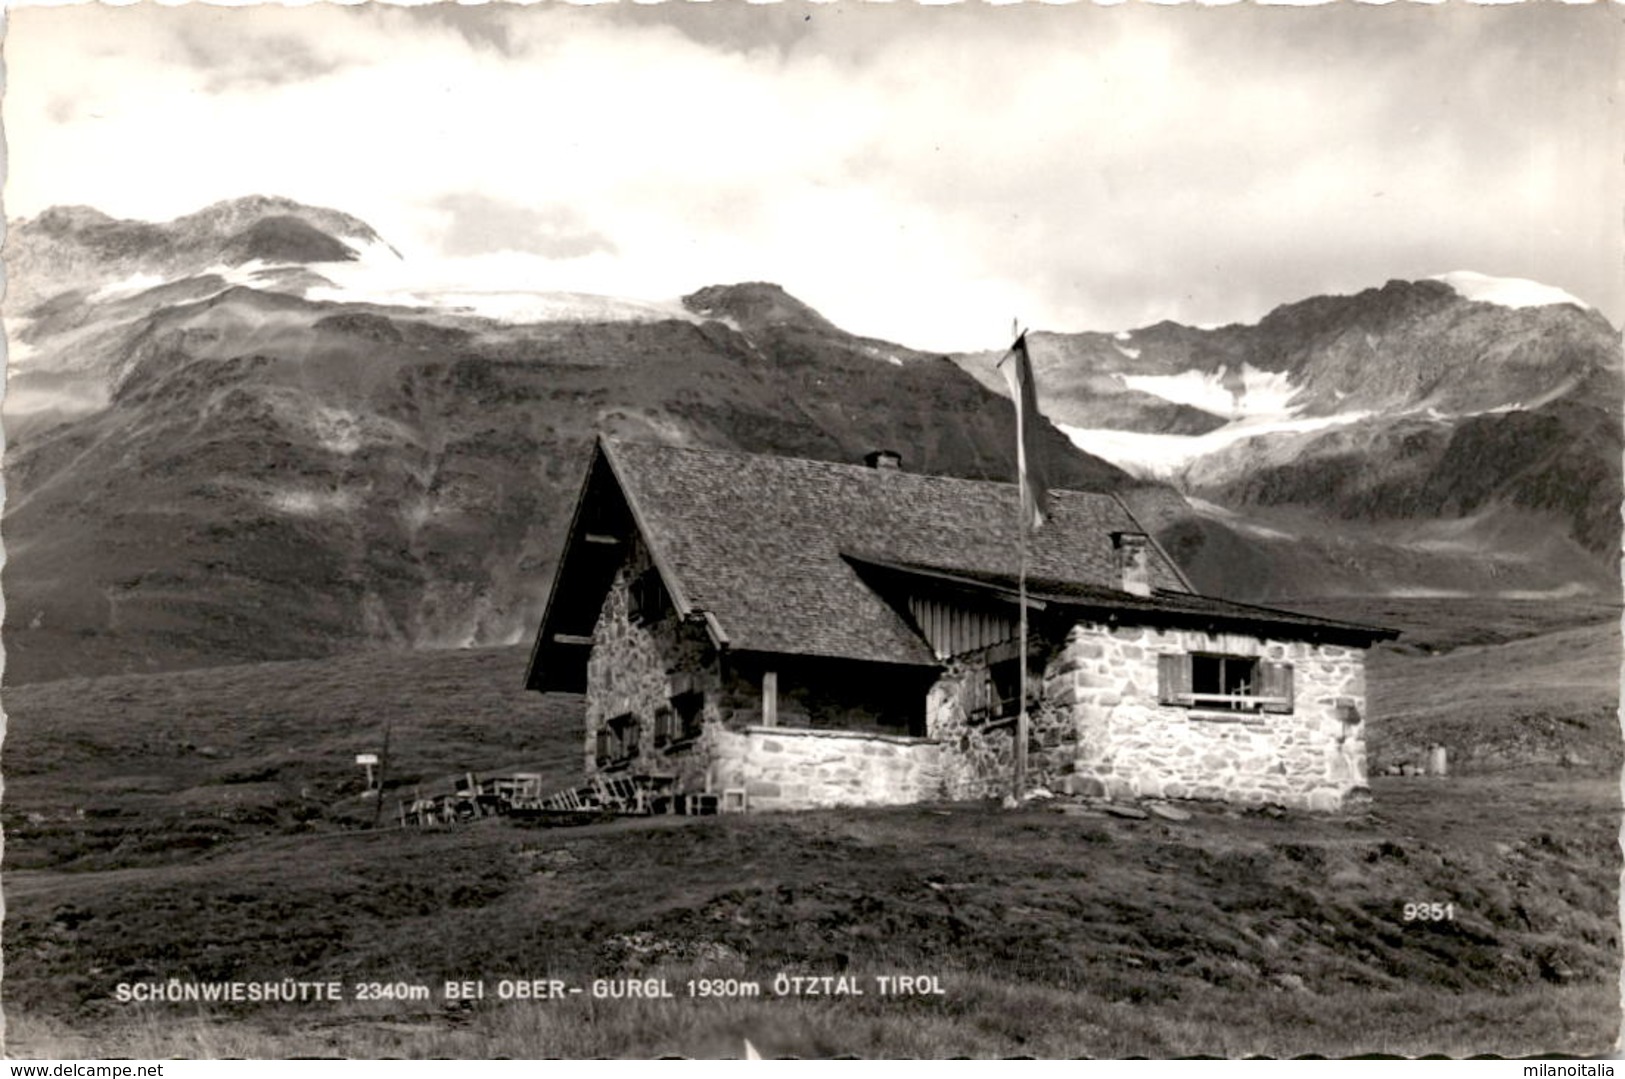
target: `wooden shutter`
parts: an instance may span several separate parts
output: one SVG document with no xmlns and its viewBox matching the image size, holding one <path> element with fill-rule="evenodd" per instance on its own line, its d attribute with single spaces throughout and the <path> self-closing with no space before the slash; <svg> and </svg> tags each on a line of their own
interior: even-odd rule
<svg viewBox="0 0 1625 1079">
<path fill-rule="evenodd" d="M 978 668 L 970 671 L 966 678 L 963 693 L 963 702 L 966 714 L 974 717 L 988 708 L 990 672 L 985 668 Z"/>
<path fill-rule="evenodd" d="M 1181 696 L 1191 693 L 1191 669 L 1190 656 L 1186 654 L 1166 654 L 1158 656 L 1159 683 L 1159 703 L 1166 705 L 1176 705 L 1189 706 L 1191 702 Z"/>
<path fill-rule="evenodd" d="M 1260 695 L 1268 699 L 1280 699 L 1284 703 L 1268 703 L 1263 706 L 1264 712 L 1277 713 L 1289 713 L 1293 711 L 1293 668 L 1289 663 L 1260 663 L 1260 678 L 1261 682 Z"/>
<path fill-rule="evenodd" d="M 596 733 L 596 759 L 601 764 L 609 760 L 611 756 L 611 733 L 607 728 L 601 727 Z"/>
<path fill-rule="evenodd" d="M 690 690 L 672 698 L 672 705 L 681 721 L 674 726 L 673 738 L 690 739 L 698 737 L 701 732 L 703 718 L 704 696 L 703 691 Z"/>
</svg>

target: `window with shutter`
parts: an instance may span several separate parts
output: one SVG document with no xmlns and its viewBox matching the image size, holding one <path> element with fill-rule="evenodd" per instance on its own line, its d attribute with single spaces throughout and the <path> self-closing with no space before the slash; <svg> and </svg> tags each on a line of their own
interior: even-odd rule
<svg viewBox="0 0 1625 1079">
<path fill-rule="evenodd" d="M 1166 705 L 1188 705 L 1191 688 L 1191 657 L 1187 654 L 1159 655 L 1159 703 Z"/>
<path fill-rule="evenodd" d="M 1265 699 L 1262 706 L 1264 711 L 1274 713 L 1292 713 L 1294 705 L 1293 667 L 1286 663 L 1262 663 L 1262 694 Z"/>
<path fill-rule="evenodd" d="M 671 704 L 676 716 L 673 738 L 686 741 L 700 736 L 703 719 L 704 695 L 702 691 L 691 690 L 671 697 Z"/>
<path fill-rule="evenodd" d="M 1293 682 L 1291 664 L 1266 662 L 1256 657 L 1202 653 L 1159 655 L 1159 704 L 1214 711 L 1289 713 L 1293 710 Z"/>
<path fill-rule="evenodd" d="M 989 696 L 989 673 L 984 669 L 974 669 L 967 675 L 963 695 L 963 703 L 967 715 L 974 716 L 987 711 Z"/>
<path fill-rule="evenodd" d="M 990 664 L 987 670 L 986 684 L 987 689 L 986 712 L 987 718 L 1000 719 L 1016 716 L 1020 711 L 1020 670 L 1018 657 Z M 1027 685 L 1027 702 L 1029 711 L 1039 702 L 1042 688 L 1042 669 L 1029 662 Z"/>
<path fill-rule="evenodd" d="M 597 761 L 600 767 L 624 763 L 638 754 L 638 724 L 636 716 L 626 712 L 609 720 L 597 731 Z"/>
</svg>

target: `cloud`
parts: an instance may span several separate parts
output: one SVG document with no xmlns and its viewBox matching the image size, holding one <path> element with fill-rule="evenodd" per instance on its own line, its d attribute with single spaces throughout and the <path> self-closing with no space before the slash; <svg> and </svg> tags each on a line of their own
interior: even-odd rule
<svg viewBox="0 0 1625 1079">
<path fill-rule="evenodd" d="M 442 254 L 455 257 L 503 252 L 528 252 L 555 259 L 575 259 L 601 252 L 611 254 L 617 249 L 605 236 L 585 226 L 576 212 L 566 206 L 527 207 L 467 191 L 444 195 L 432 201 L 431 207 L 445 212 L 450 219 L 437 244 Z"/>
<path fill-rule="evenodd" d="M 662 298 L 723 281 L 774 279 L 848 329 L 936 349 L 996 344 L 1014 315 L 1040 328 L 1117 329 L 1172 318 L 1199 323 L 1257 319 L 1277 302 L 1462 269 L 1540 280 L 1584 297 L 1617 322 L 1625 313 L 1619 219 L 1621 112 L 1601 88 L 1618 86 L 1621 16 L 1608 5 L 1327 5 L 1322 7 L 852 4 L 758 6 L 715 0 L 708 4 L 249 8 L 28 9 L 11 12 L 8 47 L 9 213 L 76 201 L 122 216 L 168 218 L 249 191 L 282 194 L 360 215 L 413 260 L 526 254 L 525 273 L 556 288 Z"/>
<path fill-rule="evenodd" d="M 241 37 L 212 27 L 189 26 L 179 31 L 176 38 L 188 65 L 204 73 L 203 91 L 209 93 L 240 89 L 256 90 L 320 78 L 337 70 L 341 64 L 337 58 L 323 54 L 315 44 L 292 34 L 257 34 Z"/>
<path fill-rule="evenodd" d="M 511 14 L 506 4 L 486 4 L 475 6 L 457 3 L 429 3 L 420 7 L 406 8 L 396 13 L 397 17 L 406 20 L 419 20 L 431 25 L 437 25 L 452 29 L 473 47 L 489 49 L 504 57 L 511 58 L 516 55 L 516 46 L 510 30 Z"/>
</svg>

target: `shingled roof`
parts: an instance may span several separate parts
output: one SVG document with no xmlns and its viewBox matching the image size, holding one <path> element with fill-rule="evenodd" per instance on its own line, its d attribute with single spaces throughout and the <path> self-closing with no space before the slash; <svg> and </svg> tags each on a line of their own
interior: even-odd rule
<svg viewBox="0 0 1625 1079">
<path fill-rule="evenodd" d="M 873 588 L 847 556 L 856 551 L 873 563 L 941 570 L 993 584 L 1014 579 L 1019 570 L 1018 497 L 1016 485 L 784 457 L 666 446 L 600 438 L 582 498 L 602 497 L 601 485 L 612 476 L 682 616 L 705 618 L 718 641 L 731 649 L 927 666 L 938 660 L 904 615 Z M 1144 609 L 1146 602 L 1116 589 L 1111 533 L 1145 531 L 1123 504 L 1112 494 L 1054 491 L 1049 519 L 1028 542 L 1029 579 L 1074 594 Z M 1188 581 L 1162 550 L 1152 545 L 1148 572 L 1161 610 L 1181 603 L 1217 604 L 1194 595 Z M 580 505 L 532 660 L 531 685 L 538 686 L 537 664 L 549 662 L 544 649 L 584 517 Z M 576 636 L 586 630 L 585 609 L 577 613 Z M 590 594 L 575 601 L 597 614 Z"/>
</svg>

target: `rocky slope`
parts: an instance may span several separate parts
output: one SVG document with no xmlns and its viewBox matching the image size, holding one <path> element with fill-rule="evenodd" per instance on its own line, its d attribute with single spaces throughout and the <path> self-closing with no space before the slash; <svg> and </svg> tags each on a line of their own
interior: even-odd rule
<svg viewBox="0 0 1625 1079">
<path fill-rule="evenodd" d="M 219 203 L 166 223 L 116 219 L 89 206 L 52 207 L 36 217 L 11 223 L 5 247 L 9 279 L 7 301 L 8 313 L 24 312 L 45 298 L 67 294 L 94 295 L 97 290 L 134 277 L 150 279 L 150 284 L 196 275 L 214 267 L 235 267 L 257 261 L 269 263 L 311 263 L 355 260 L 367 248 L 388 248 L 366 222 L 334 210 L 307 206 L 285 198 L 254 196 Z"/>
<path fill-rule="evenodd" d="M 1543 286 L 1461 273 L 1419 282 L 1396 281 L 1349 296 L 1318 297 L 1277 308 L 1257 324 L 1195 329 L 1169 322 L 1114 334 L 1034 334 L 1029 337 L 1046 408 L 1079 445 L 1139 475 L 1167 480 L 1191 499 L 1185 506 L 1161 506 L 1163 539 L 1180 550 L 1202 587 L 1257 598 L 1344 589 L 1535 590 L 1614 587 L 1620 534 L 1622 361 L 1618 331 L 1580 301 Z M 978 376 L 988 366 L 982 356 L 962 356 L 961 365 Z"/>
<path fill-rule="evenodd" d="M 990 356 L 943 357 L 849 334 L 770 283 L 715 286 L 665 304 L 566 294 L 440 295 L 348 286 L 398 256 L 360 219 L 278 198 L 229 201 L 165 224 L 119 221 L 85 208 L 52 210 L 12 228 L 7 322 L 12 352 L 6 399 L 7 676 L 12 680 L 326 654 L 359 646 L 495 645 L 523 637 L 541 604 L 587 448 L 595 432 L 849 461 L 878 446 L 900 450 L 911 469 L 1004 479 L 1013 473 L 1012 413 Z M 1261 601 L 1344 594 L 1535 594 L 1614 589 L 1620 494 L 1620 347 L 1610 326 L 1575 302 L 1507 306 L 1508 295 L 1459 276 L 1289 304 L 1255 325 L 1204 330 L 1168 323 L 1118 334 L 1030 335 L 1046 412 L 1062 425 L 1043 429 L 1058 484 L 1121 491 L 1204 591 Z"/>
<path fill-rule="evenodd" d="M 54 408 L 24 394 L 9 394 L 6 519 L 8 680 L 320 655 L 361 646 L 432 646 L 515 642 L 534 627 L 594 432 L 850 461 L 879 446 L 901 451 L 906 467 L 973 477 L 1010 477 L 1014 464 L 1013 410 L 943 357 L 849 336 L 771 284 L 706 288 L 665 315 L 507 322 L 455 307 L 406 307 L 306 299 L 293 262 L 267 266 L 283 275 L 276 285 L 235 284 L 215 270 L 166 280 L 139 293 L 98 297 L 80 287 L 20 310 L 33 351 L 12 385 L 54 385 L 67 403 Z M 317 229 L 326 211 L 297 215 L 272 202 L 264 218 L 231 206 L 210 211 L 219 228 L 185 230 L 210 237 L 292 236 L 279 222 L 292 216 Z M 1098 490 L 1131 485 L 1128 475 L 1075 449 L 1057 429 L 1044 430 L 1063 483 Z M 132 247 L 175 251 L 174 243 L 143 240 Z M 330 255 L 329 244 L 309 243 L 300 254 Z"/>
</svg>

